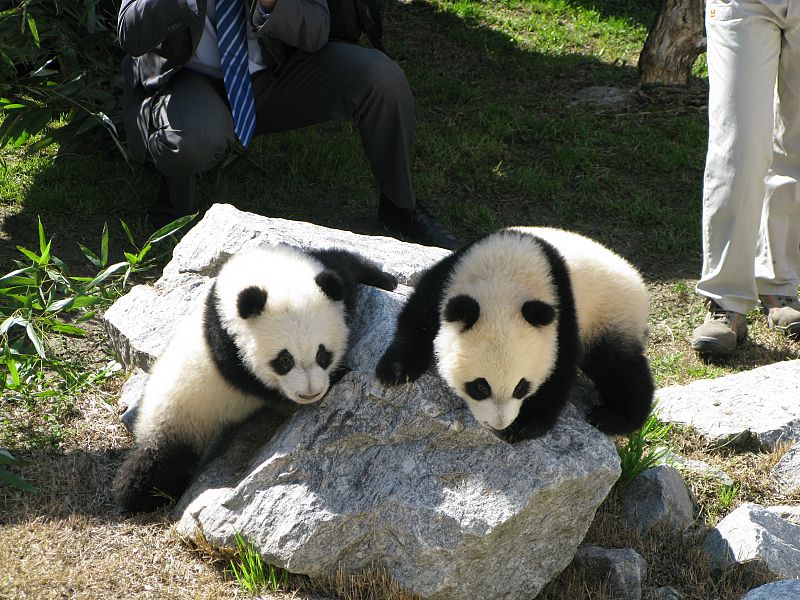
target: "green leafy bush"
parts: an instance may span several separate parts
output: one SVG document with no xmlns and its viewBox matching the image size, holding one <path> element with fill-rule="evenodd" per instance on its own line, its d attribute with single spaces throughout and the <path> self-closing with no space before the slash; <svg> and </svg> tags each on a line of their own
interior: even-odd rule
<svg viewBox="0 0 800 600">
<path fill-rule="evenodd" d="M 55 256 L 40 220 L 38 226 L 39 248 L 35 250 L 17 246 L 23 258 L 16 261 L 16 269 L 0 277 L 0 426 L 0 443 L 13 434 L 11 425 L 3 416 L 5 408 L 23 409 L 46 422 L 42 439 L 32 439 L 30 434 L 24 435 L 28 442 L 53 444 L 64 435 L 63 421 L 75 412 L 70 399 L 87 386 L 97 385 L 121 368 L 114 360 L 92 373 L 75 363 L 75 357 L 61 358 L 52 349 L 58 339 L 84 337 L 87 333 L 84 324 L 94 318 L 96 310 L 108 306 L 124 292 L 131 275 L 154 268 L 162 257 L 153 255 L 153 246 L 190 222 L 194 214 L 177 220 L 156 231 L 141 246 L 137 245 L 128 226 L 120 222 L 134 251 L 123 253 L 125 260 L 109 264 L 109 228 L 104 225 L 98 253 L 82 245 L 83 253 L 96 271 L 95 275 L 80 276 L 72 274 L 65 264 Z"/>
<path fill-rule="evenodd" d="M 122 77 L 119 66 L 121 55 L 116 39 L 116 16 L 119 4 L 117 0 L 0 0 L 0 112 L 2 119 L 0 126 L 0 148 L 9 145 L 15 147 L 26 145 L 32 150 L 40 149 L 57 142 L 61 152 L 67 152 L 84 135 L 100 126 L 110 135 L 123 155 L 128 157 L 118 138 L 116 128 L 109 115 L 118 115 Z"/>
</svg>

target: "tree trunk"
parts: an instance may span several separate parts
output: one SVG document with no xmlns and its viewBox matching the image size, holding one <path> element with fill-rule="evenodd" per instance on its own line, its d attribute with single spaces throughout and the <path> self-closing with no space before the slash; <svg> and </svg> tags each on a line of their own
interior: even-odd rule
<svg viewBox="0 0 800 600">
<path fill-rule="evenodd" d="M 696 58 L 705 49 L 704 24 L 704 0 L 662 0 L 661 6 L 651 27 L 639 58 L 639 70 L 640 84 L 644 86 L 667 85 L 686 85 Z"/>
</svg>

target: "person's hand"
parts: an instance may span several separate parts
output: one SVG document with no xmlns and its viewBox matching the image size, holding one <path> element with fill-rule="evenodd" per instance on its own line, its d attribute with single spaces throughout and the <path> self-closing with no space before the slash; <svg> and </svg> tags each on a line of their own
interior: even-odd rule
<svg viewBox="0 0 800 600">
<path fill-rule="evenodd" d="M 277 0 L 259 0 L 260 5 L 264 12 L 272 12 L 276 4 Z"/>
</svg>

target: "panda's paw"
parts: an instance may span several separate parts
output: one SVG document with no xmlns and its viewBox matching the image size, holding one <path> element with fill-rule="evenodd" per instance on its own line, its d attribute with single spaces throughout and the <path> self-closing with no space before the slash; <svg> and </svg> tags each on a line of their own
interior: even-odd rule
<svg viewBox="0 0 800 600">
<path fill-rule="evenodd" d="M 631 433 L 641 427 L 643 423 L 642 419 L 632 415 L 618 412 L 605 405 L 601 404 L 591 409 L 587 416 L 587 421 L 603 433 L 610 435 L 623 435 Z"/>
<path fill-rule="evenodd" d="M 414 354 L 405 350 L 402 345 L 397 344 L 393 344 L 386 351 L 381 358 L 376 368 L 376 374 L 380 382 L 386 385 L 398 385 L 417 380 L 427 369 L 429 365 L 427 361 Z"/>
<path fill-rule="evenodd" d="M 398 282 L 396 277 L 386 272 L 381 271 L 375 278 L 372 285 L 377 288 L 389 291 L 396 289 Z"/>
<path fill-rule="evenodd" d="M 524 425 L 513 424 L 501 432 L 500 438 L 510 443 L 515 443 L 540 437 L 547 433 L 552 427 L 552 423 L 530 422 Z"/>
</svg>

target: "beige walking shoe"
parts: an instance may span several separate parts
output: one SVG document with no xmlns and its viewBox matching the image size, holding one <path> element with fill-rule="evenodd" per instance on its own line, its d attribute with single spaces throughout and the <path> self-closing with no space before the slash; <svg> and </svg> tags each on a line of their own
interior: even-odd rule
<svg viewBox="0 0 800 600">
<path fill-rule="evenodd" d="M 710 299 L 706 301 L 707 313 L 703 324 L 694 330 L 691 340 L 691 347 L 700 354 L 721 356 L 730 354 L 736 349 L 739 343 L 747 337 L 746 315 L 732 311 L 727 311 Z"/>
<path fill-rule="evenodd" d="M 800 337 L 800 300 L 795 296 L 764 295 L 759 297 L 762 306 L 762 310 L 767 317 L 769 326 L 779 331 L 788 336 L 796 337 Z"/>
</svg>

